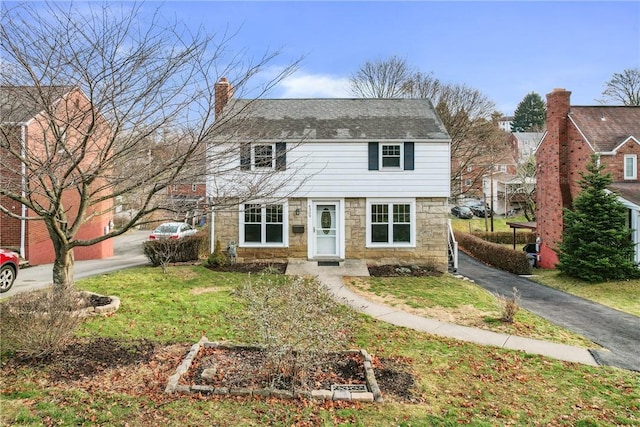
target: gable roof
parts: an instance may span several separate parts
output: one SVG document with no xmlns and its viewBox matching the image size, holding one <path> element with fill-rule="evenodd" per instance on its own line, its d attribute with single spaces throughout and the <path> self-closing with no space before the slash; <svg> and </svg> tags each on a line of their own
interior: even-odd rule
<svg viewBox="0 0 640 427">
<path fill-rule="evenodd" d="M 425 99 L 282 99 L 230 100 L 222 114 L 229 117 L 238 112 L 242 126 L 235 126 L 221 132 L 227 136 L 263 139 L 346 140 L 436 140 L 442 142 L 449 142 L 450 138 L 443 124 L 429 100 Z"/>
<path fill-rule="evenodd" d="M 640 106 L 571 106 L 569 114 L 570 119 L 585 138 L 587 142 L 595 152 L 606 153 L 615 151 L 620 145 L 631 137 L 640 140 Z"/>
<path fill-rule="evenodd" d="M 39 113 L 45 110 L 47 105 L 51 105 L 75 88 L 72 86 L 0 86 L 0 121 L 3 123 L 19 123 L 24 122 L 34 117 Z"/>
<path fill-rule="evenodd" d="M 606 187 L 611 191 L 615 193 L 621 197 L 639 206 L 640 206 L 640 185 L 636 182 L 615 182 Z"/>
</svg>

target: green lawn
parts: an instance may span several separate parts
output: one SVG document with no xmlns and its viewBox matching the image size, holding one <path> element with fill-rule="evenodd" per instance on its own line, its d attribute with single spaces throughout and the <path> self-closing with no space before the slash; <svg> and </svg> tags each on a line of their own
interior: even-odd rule
<svg viewBox="0 0 640 427">
<path fill-rule="evenodd" d="M 459 219 L 450 215 L 452 223 L 452 228 L 456 231 L 471 233 L 472 232 L 483 232 L 491 230 L 491 219 L 478 218 L 474 216 L 472 219 Z M 493 231 L 514 231 L 505 223 L 510 222 L 527 222 L 526 218 L 522 216 L 511 217 L 507 218 L 496 216 L 493 221 Z"/>
<path fill-rule="evenodd" d="M 440 338 L 361 316 L 351 345 L 364 348 L 377 358 L 392 358 L 405 366 L 413 377 L 413 403 L 404 403 L 387 396 L 384 404 L 318 403 L 239 398 L 224 399 L 198 396 L 165 395 L 152 387 L 153 383 L 164 384 L 168 370 L 159 370 L 154 365 L 175 367 L 178 359 L 160 354 L 149 365 L 88 379 L 90 387 L 85 382 L 49 383 L 46 366 L 10 367 L 5 362 L 0 380 L 0 424 L 9 425 L 200 426 L 204 425 L 241 426 L 454 426 L 464 423 L 479 426 L 512 425 L 564 425 L 593 426 L 640 425 L 640 374 L 607 367 L 589 367 L 521 353 Z M 234 273 L 216 273 L 197 266 L 171 267 L 165 276 L 159 269 L 138 268 L 80 281 L 78 287 L 121 298 L 121 307 L 114 315 L 89 319 L 79 333 L 86 337 L 146 338 L 164 344 L 179 343 L 171 354 L 180 356 L 204 334 L 211 340 L 242 340 L 242 334 L 233 326 L 233 313 L 241 309 L 241 302 L 235 299 L 233 291 L 248 276 Z M 417 306 L 427 306 L 428 291 L 410 293 L 412 286 L 405 286 L 408 299 L 423 299 Z M 125 376 L 131 383 L 140 372 L 147 374 L 135 387 L 116 388 Z M 458 298 L 452 295 L 437 304 Z M 101 389 L 100 382 L 110 385 Z"/>
<path fill-rule="evenodd" d="M 497 332 L 591 348 L 599 347 L 589 340 L 566 329 L 559 327 L 548 321 L 523 309 L 519 310 L 512 324 L 501 322 L 502 313 L 497 296 L 470 282 L 458 279 L 448 274 L 437 277 L 418 277 L 356 278 L 347 279 L 346 282 L 351 288 L 372 298 L 372 295 L 385 304 L 411 310 L 418 315 L 467 326 L 476 327 Z M 509 298 L 513 295 L 502 295 Z"/>
<path fill-rule="evenodd" d="M 640 316 L 640 280 L 612 281 L 593 284 L 569 277 L 556 270 L 549 270 L 537 269 L 533 271 L 531 279 L 537 282 L 556 289 L 594 301 L 621 311 Z"/>
</svg>

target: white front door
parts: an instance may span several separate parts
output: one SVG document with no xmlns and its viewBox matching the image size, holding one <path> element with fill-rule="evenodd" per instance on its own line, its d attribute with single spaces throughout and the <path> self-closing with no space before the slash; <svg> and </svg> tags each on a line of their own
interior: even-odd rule
<svg viewBox="0 0 640 427">
<path fill-rule="evenodd" d="M 339 213 L 339 202 L 313 202 L 312 215 L 312 224 L 313 258 L 330 257 L 339 257 L 339 226 L 340 222 L 338 217 Z"/>
</svg>

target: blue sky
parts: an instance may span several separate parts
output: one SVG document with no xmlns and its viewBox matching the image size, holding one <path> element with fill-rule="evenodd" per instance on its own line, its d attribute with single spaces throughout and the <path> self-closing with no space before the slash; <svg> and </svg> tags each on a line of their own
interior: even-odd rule
<svg viewBox="0 0 640 427">
<path fill-rule="evenodd" d="M 176 17 L 194 28 L 201 25 L 211 32 L 237 32 L 227 47 L 256 57 L 268 50 L 282 49 L 282 53 L 272 64 L 275 69 L 305 55 L 299 71 L 283 82 L 270 97 L 350 97 L 347 80 L 366 60 L 385 59 L 393 55 L 405 58 L 409 64 L 448 83 L 465 84 L 485 94 L 502 113 L 510 114 L 527 93 L 534 91 L 543 96 L 559 87 L 572 91 L 572 105 L 594 105 L 600 97 L 604 84 L 614 73 L 640 66 L 640 0 L 630 1 L 471 1 L 354 1 L 290 1 L 282 2 L 260 1 L 172 1 L 146 4 L 145 8 L 160 8 L 163 14 Z"/>
<path fill-rule="evenodd" d="M 640 66 L 640 1 L 615 2 L 611 1 L 565 2 L 543 1 L 485 1 L 463 2 L 412 1 L 406 2 L 374 1 L 344 2 L 340 1 L 236 2 L 200 1 L 196 2 L 169 2 L 162 6 L 191 24 L 201 22 L 210 30 L 227 28 L 239 31 L 232 44 L 235 48 L 248 48 L 248 52 L 260 53 L 268 49 L 283 48 L 281 63 L 306 54 L 299 71 L 285 82 L 272 96 L 277 97 L 349 97 L 347 80 L 365 61 L 398 55 L 423 72 L 431 72 L 440 80 L 451 83 L 463 83 L 480 91 L 494 101 L 499 111 L 509 115 L 528 92 L 535 91 L 543 97 L 557 86 L 572 91 L 572 105 L 594 105 L 601 95 L 603 84 L 610 79 L 613 73 Z"/>
</svg>

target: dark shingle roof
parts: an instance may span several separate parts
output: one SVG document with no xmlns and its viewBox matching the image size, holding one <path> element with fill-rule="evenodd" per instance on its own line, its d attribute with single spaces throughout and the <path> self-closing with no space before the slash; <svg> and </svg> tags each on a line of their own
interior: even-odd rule
<svg viewBox="0 0 640 427">
<path fill-rule="evenodd" d="M 253 101 L 243 100 L 231 100 L 223 113 L 229 117 L 244 107 L 246 112 L 241 113 L 242 124 L 226 131 L 227 136 L 231 136 L 258 139 L 357 140 L 395 139 L 404 140 L 425 140 L 429 139 L 448 140 L 449 136 L 430 101 L 425 99 L 262 99 Z"/>
<path fill-rule="evenodd" d="M 610 152 L 627 139 L 632 136 L 640 141 L 640 106 L 631 106 L 627 107 L 617 106 L 572 106 L 569 115 L 579 129 L 585 136 L 596 152 Z"/>
<path fill-rule="evenodd" d="M 51 86 L 39 87 L 40 91 L 34 86 L 0 86 L 0 123 L 17 123 L 27 121 L 45 109 L 47 105 L 51 105 L 74 88 L 70 86 Z"/>
<path fill-rule="evenodd" d="M 617 194 L 623 198 L 636 204 L 636 205 L 640 205 L 640 183 L 636 182 L 614 182 L 608 186 L 608 189 Z"/>
</svg>

